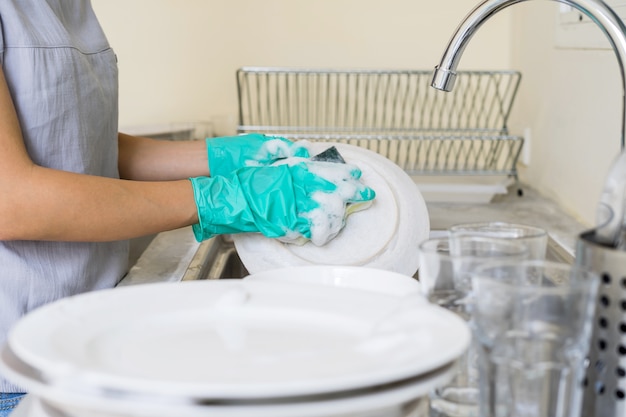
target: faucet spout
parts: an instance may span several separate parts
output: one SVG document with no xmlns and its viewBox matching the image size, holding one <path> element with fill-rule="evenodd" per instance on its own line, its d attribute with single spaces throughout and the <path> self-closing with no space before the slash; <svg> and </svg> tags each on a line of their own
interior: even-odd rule
<svg viewBox="0 0 626 417">
<path fill-rule="evenodd" d="M 456 70 L 463 52 L 469 41 L 481 25 L 497 12 L 509 6 L 529 0 L 484 0 L 473 9 L 459 26 L 449 42 L 440 62 L 435 68 L 431 86 L 440 90 L 449 91 L 453 89 L 456 76 Z M 624 65 L 626 61 L 626 26 L 615 12 L 601 0 L 552 0 L 569 5 L 579 10 L 593 20 L 606 35 L 617 57 L 622 81 L 622 95 L 623 115 L 621 129 L 621 145 L 624 149 L 626 132 L 626 75 Z"/>
</svg>

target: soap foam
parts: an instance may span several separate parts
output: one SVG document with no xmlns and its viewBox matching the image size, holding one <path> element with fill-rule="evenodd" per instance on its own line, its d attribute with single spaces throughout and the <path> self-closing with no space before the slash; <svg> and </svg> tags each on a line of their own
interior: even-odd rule
<svg viewBox="0 0 626 417">
<path fill-rule="evenodd" d="M 271 139 L 264 142 L 253 159 L 247 160 L 245 162 L 246 166 L 264 166 L 277 159 L 288 158 L 299 156 L 303 156 L 304 151 L 307 157 L 309 154 L 308 145 L 311 143 L 307 141 L 301 141 L 294 143 L 287 142 L 282 139 Z"/>
<path fill-rule="evenodd" d="M 356 171 L 356 166 L 347 164 L 327 163 L 320 162 L 314 165 L 310 166 L 310 171 L 319 176 L 333 183 L 337 188 L 336 192 L 330 193 L 318 192 L 313 194 L 312 199 L 318 203 L 319 207 L 303 215 L 311 221 L 311 242 L 317 246 L 322 246 L 336 236 L 345 225 L 346 202 L 354 198 L 358 191 L 359 187 L 358 180 L 352 177 L 352 173 Z"/>
<path fill-rule="evenodd" d="M 359 180 L 360 172 L 357 165 L 318 161 L 307 165 L 310 172 L 334 184 L 337 188 L 333 193 L 319 192 L 312 193 L 311 199 L 318 204 L 316 208 L 301 215 L 310 221 L 311 241 L 315 246 L 322 246 L 334 238 L 341 231 L 345 224 L 345 220 L 347 201 L 353 200 L 364 186 Z M 300 157 L 288 157 L 275 163 L 275 165 L 287 164 L 291 166 L 311 160 Z M 294 239 L 294 234 L 288 232 L 285 237 L 278 240 L 288 243 L 304 244 L 301 237 Z M 308 149 L 309 141 L 300 141 L 299 146 Z"/>
</svg>

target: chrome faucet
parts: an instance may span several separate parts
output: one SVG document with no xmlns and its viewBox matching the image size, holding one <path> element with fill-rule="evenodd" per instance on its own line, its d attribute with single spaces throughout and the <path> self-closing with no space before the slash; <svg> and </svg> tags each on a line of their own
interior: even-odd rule
<svg viewBox="0 0 626 417">
<path fill-rule="evenodd" d="M 435 69 L 431 86 L 437 89 L 447 91 L 452 91 L 456 75 L 456 70 L 462 54 L 470 39 L 481 25 L 497 12 L 509 6 L 529 0 L 485 0 L 473 9 L 459 26 L 451 39 L 439 64 Z M 626 132 L 626 76 L 624 66 L 626 62 L 626 26 L 613 10 L 601 0 L 553 0 L 572 6 L 591 18 L 607 36 L 618 59 L 622 81 L 622 96 L 623 114 L 621 130 L 621 145 L 624 149 Z"/>
<path fill-rule="evenodd" d="M 626 62 L 626 27 L 618 15 L 603 0 L 553 0 L 576 8 L 595 22 L 607 37 L 617 57 L 622 81 L 622 105 L 621 144 L 622 151 L 613 162 L 606 180 L 597 212 L 597 227 L 594 235 L 597 242 L 626 249 L 626 150 L 624 150 L 626 142 L 626 74 L 624 66 Z M 481 25 L 499 11 L 509 6 L 529 0 L 484 0 L 473 9 L 459 26 L 449 42 L 440 63 L 435 69 L 431 86 L 440 90 L 451 91 L 456 77 L 456 70 L 462 54 L 470 39 Z"/>
<path fill-rule="evenodd" d="M 626 168 L 625 134 L 626 130 L 626 76 L 624 67 L 626 60 L 626 27 L 613 10 L 601 0 L 553 0 L 576 8 L 597 24 L 607 37 L 617 57 L 622 81 L 622 99 L 621 152 L 611 166 L 598 209 L 598 227 L 580 235 L 577 244 L 576 263 L 601 275 L 604 279 L 599 294 L 608 301 L 622 290 L 623 281 L 616 277 L 623 277 L 626 266 Z M 626 404 L 623 400 L 623 379 L 622 371 L 626 366 L 626 357 L 615 346 L 622 346 L 623 336 L 617 325 L 594 329 L 586 372 L 587 383 L 582 402 L 582 416 L 625 416 Z M 431 85 L 440 90 L 451 91 L 454 85 L 457 66 L 464 50 L 472 36 L 481 25 L 496 13 L 509 6 L 529 0 L 484 0 L 470 12 L 454 33 L 439 64 L 435 69 Z M 603 306 L 599 306 L 593 321 L 594 328 L 600 317 L 611 322 L 624 322 L 626 316 L 623 310 L 623 303 L 616 302 Z"/>
</svg>

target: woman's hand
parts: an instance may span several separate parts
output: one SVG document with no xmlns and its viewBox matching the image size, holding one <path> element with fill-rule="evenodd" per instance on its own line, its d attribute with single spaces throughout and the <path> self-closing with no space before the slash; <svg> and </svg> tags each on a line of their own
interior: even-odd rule
<svg viewBox="0 0 626 417">
<path fill-rule="evenodd" d="M 347 203 L 364 202 L 374 200 L 375 192 L 360 182 L 360 171 L 352 165 L 321 162 L 304 161 L 293 165 L 240 168 L 227 176 L 220 176 L 191 178 L 198 212 L 199 223 L 193 226 L 194 233 L 198 242 L 219 234 L 249 232 L 259 232 L 268 237 L 295 242 L 307 239 L 319 246 L 334 238 L 345 225 Z"/>
</svg>

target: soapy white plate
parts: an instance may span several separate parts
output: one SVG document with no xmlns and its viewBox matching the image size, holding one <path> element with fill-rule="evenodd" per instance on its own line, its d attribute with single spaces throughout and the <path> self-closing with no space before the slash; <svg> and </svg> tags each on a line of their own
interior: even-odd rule
<svg viewBox="0 0 626 417">
<path fill-rule="evenodd" d="M 256 234 L 235 234 L 233 238 L 236 249 L 247 270 L 252 273 L 288 266 L 320 265 L 364 266 L 396 272 L 410 276 L 414 275 L 419 266 L 417 252 L 419 243 L 428 238 L 430 227 L 428 211 L 424 200 L 417 186 L 411 177 L 397 165 L 380 154 L 358 146 L 338 143 L 320 142 L 311 142 L 311 154 L 317 154 L 334 145 L 346 162 L 358 166 L 362 172 L 362 182 L 376 191 L 376 198 L 371 207 L 348 216 L 345 227 L 338 236 L 323 246 L 318 247 L 309 242 L 301 246 L 285 243 Z"/>
<path fill-rule="evenodd" d="M 249 280 L 225 281 L 197 281 L 174 284 L 152 284 L 99 291 L 61 300 L 35 310 L 18 322 L 9 335 L 8 346 L 20 360 L 42 373 L 52 385 L 115 390 L 137 394 L 202 398 L 206 399 L 263 398 L 318 394 L 375 386 L 422 374 L 452 362 L 462 354 L 469 344 L 470 334 L 466 323 L 449 311 L 413 299 L 351 289 Z"/>
</svg>

